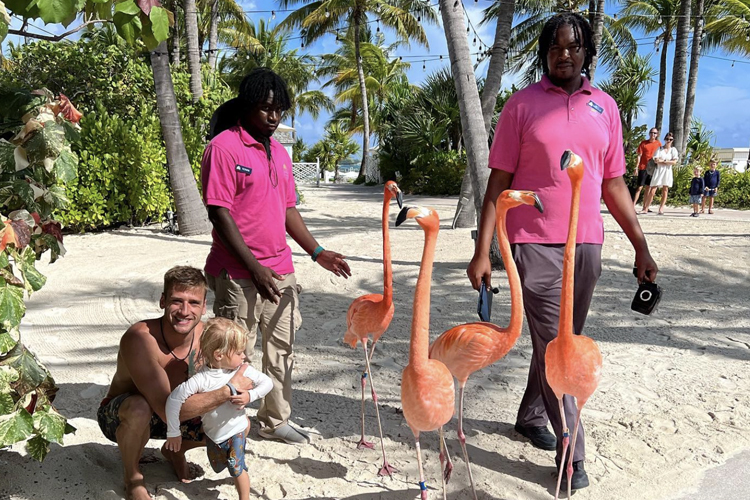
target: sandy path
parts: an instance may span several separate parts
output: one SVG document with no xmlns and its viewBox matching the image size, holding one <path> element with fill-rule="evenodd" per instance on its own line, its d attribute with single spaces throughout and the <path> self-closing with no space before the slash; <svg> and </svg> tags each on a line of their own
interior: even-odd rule
<svg viewBox="0 0 750 500">
<path fill-rule="evenodd" d="M 726 461 L 732 454 L 750 447 L 750 320 L 747 283 L 750 264 L 750 214 L 722 211 L 695 220 L 677 211 L 665 217 L 649 216 L 641 219 L 660 270 L 659 282 L 666 294 L 655 317 L 643 317 L 628 310 L 635 287 L 630 268 L 634 253 L 610 216 L 605 216 L 606 241 L 603 251 L 603 269 L 585 332 L 596 339 L 604 355 L 603 381 L 583 412 L 587 433 L 587 466 L 593 485 L 576 494 L 576 499 L 671 499 L 696 484 L 698 472 Z M 406 362 L 412 298 L 424 236 L 414 222 L 392 231 L 396 314 L 375 355 L 373 373 L 378 389 L 389 461 L 401 471 L 393 480 L 376 478 L 380 450 L 357 451 L 361 352 L 342 344 L 346 310 L 353 297 L 382 289 L 381 242 L 379 220 L 382 188 L 334 187 L 302 189 L 307 202 L 299 210 L 322 245 L 348 255 L 354 275 L 348 282 L 331 276 L 293 245 L 294 259 L 302 294 L 303 325 L 297 336 L 294 405 L 294 420 L 312 433 L 313 444 L 301 448 L 266 442 L 255 436 L 249 442 L 252 491 L 258 498 L 409 499 L 417 497 L 417 473 L 412 436 L 400 412 L 400 371 Z M 24 340 L 51 369 L 61 387 L 56 404 L 79 430 L 61 447 L 55 445 L 43 466 L 27 460 L 20 446 L 0 453 L 1 476 L 0 499 L 122 499 L 121 468 L 117 448 L 100 434 L 94 412 L 112 376 L 119 338 L 129 324 L 157 314 L 163 273 L 176 263 L 203 266 L 210 242 L 209 237 L 177 238 L 152 227 L 67 237 L 68 255 L 53 265 L 39 265 L 49 283 L 32 298 L 23 325 Z M 475 375 L 468 384 L 465 425 L 479 498 L 506 499 L 548 499 L 553 488 L 553 454 L 533 448 L 511 428 L 525 383 L 531 347 L 526 331 L 512 352 L 501 362 Z M 435 335 L 456 324 L 474 320 L 475 295 L 464 275 L 472 249 L 469 230 L 449 230 L 455 199 L 407 197 L 407 203 L 435 205 L 444 220 L 438 243 L 432 293 L 431 331 Z M 205 477 L 187 486 L 176 482 L 167 464 L 158 456 L 159 441 L 150 441 L 143 473 L 157 500 L 236 498 L 229 477 L 212 472 L 203 451 L 192 451 L 187 457 L 205 470 Z M 427 485 L 439 489 L 436 435 L 424 436 Z M 508 287 L 502 274 L 494 278 L 503 291 L 494 300 L 493 315 L 499 325 L 508 322 Z M 458 458 L 447 498 L 469 498 L 464 463 Z M 461 457 L 453 427 L 448 433 L 452 455 Z M 368 405 L 368 434 L 377 433 L 373 409 Z"/>
</svg>

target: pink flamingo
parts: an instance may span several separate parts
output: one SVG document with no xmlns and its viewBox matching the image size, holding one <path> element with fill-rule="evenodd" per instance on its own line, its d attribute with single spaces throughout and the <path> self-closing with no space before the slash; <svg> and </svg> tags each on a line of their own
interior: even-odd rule
<svg viewBox="0 0 750 500">
<path fill-rule="evenodd" d="M 496 207 L 496 220 L 502 258 L 506 266 L 510 286 L 511 306 L 510 322 L 506 329 L 487 322 L 475 322 L 456 326 L 446 331 L 433 342 L 429 352 L 429 357 L 443 362 L 459 382 L 458 434 L 467 468 L 474 498 L 477 498 L 470 465 L 463 428 L 463 414 L 464 388 L 470 375 L 494 363 L 505 356 L 514 345 L 521 333 L 523 321 L 523 303 L 520 279 L 511 251 L 506 229 L 506 217 L 508 210 L 521 205 L 532 205 L 543 213 L 543 206 L 536 194 L 530 191 L 505 190 L 500 194 Z M 447 465 L 444 475 L 449 479 L 452 468 L 450 458 L 446 453 Z"/>
<path fill-rule="evenodd" d="M 377 419 L 383 457 L 383 465 L 378 473 L 379 477 L 388 474 L 392 478 L 392 473 L 398 471 L 387 462 L 383 441 L 383 436 L 377 401 L 377 395 L 374 387 L 370 364 L 376 343 L 389 326 L 394 314 L 392 278 L 391 253 L 389 238 L 389 213 L 390 201 L 395 197 L 399 206 L 402 207 L 402 194 L 396 183 L 389 180 L 385 185 L 382 215 L 384 292 L 381 294 L 370 294 L 359 297 L 353 301 L 348 310 L 347 317 L 347 330 L 344 337 L 344 342 L 355 348 L 360 341 L 364 349 L 366 368 L 361 377 L 362 400 L 361 405 L 361 438 L 357 445 L 358 449 L 367 448 L 372 449 L 375 445 L 365 440 L 365 392 L 366 380 L 369 375 L 372 399 L 375 405 Z M 372 336 L 372 346 L 368 356 L 368 343 L 370 335 Z"/>
<path fill-rule="evenodd" d="M 567 394 L 576 398 L 577 415 L 567 468 L 567 488 L 568 500 L 571 495 L 571 479 L 573 472 L 573 455 L 582 408 L 596 389 L 601 376 L 602 356 L 596 344 L 591 338 L 573 333 L 573 309 L 575 250 L 581 188 L 584 171 L 583 163 L 580 157 L 568 150 L 561 157 L 561 169 L 566 170 L 572 185 L 572 200 L 568 235 L 565 247 L 562 278 L 563 284 L 561 297 L 558 336 L 547 345 L 545 356 L 547 381 L 558 399 L 563 431 L 563 447 L 554 499 L 558 499 L 566 450 L 570 441 L 563 403 L 563 396 Z"/>
<path fill-rule="evenodd" d="M 396 222 L 397 226 L 408 218 L 415 218 L 425 233 L 425 243 L 415 293 L 410 343 L 409 362 L 402 372 L 401 399 L 404 416 L 415 437 L 422 500 L 427 500 L 427 489 L 425 485 L 419 437 L 421 432 L 440 430 L 440 454 L 443 455 L 443 427 L 452 417 L 455 405 L 455 391 L 452 374 L 442 362 L 428 358 L 429 340 L 429 323 L 431 279 L 437 236 L 439 229 L 439 217 L 436 210 L 418 207 L 404 207 L 400 213 Z M 442 473 L 443 496 L 445 499 L 445 479 Z"/>
</svg>

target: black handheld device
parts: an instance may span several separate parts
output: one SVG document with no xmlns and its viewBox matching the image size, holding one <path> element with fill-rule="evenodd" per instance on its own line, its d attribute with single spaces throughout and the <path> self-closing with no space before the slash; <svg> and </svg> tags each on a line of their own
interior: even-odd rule
<svg viewBox="0 0 750 500">
<path fill-rule="evenodd" d="M 648 282 L 644 282 L 640 284 L 631 304 L 631 309 L 645 315 L 650 315 L 657 306 L 661 299 L 662 291 L 660 287 L 656 283 Z"/>
<path fill-rule="evenodd" d="M 478 303 L 477 308 L 477 312 L 481 321 L 487 322 L 491 322 L 491 311 L 493 294 L 499 293 L 499 288 L 492 288 L 489 292 L 483 278 L 480 286 Z"/>
</svg>

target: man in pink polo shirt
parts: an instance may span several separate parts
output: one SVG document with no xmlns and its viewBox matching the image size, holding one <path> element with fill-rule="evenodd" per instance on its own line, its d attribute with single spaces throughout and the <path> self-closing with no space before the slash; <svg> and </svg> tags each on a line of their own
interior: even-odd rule
<svg viewBox="0 0 750 500">
<path fill-rule="evenodd" d="M 309 441 L 306 434 L 290 425 L 294 335 L 301 322 L 291 249 L 286 242 L 287 233 L 319 264 L 336 275 L 346 278 L 351 275 L 349 267 L 341 254 L 323 249 L 310 233 L 296 207 L 296 195 L 291 160 L 283 146 L 271 137 L 279 124 L 281 113 L 289 109 L 290 101 L 285 82 L 268 68 L 257 68 L 244 78 L 237 98 L 225 103 L 216 113 L 220 123 L 212 122 L 212 129 L 218 133 L 207 146 L 203 157 L 201 174 L 204 200 L 214 227 L 212 245 L 205 267 L 209 287 L 215 292 L 214 314 L 244 322 L 251 333 L 246 352 L 248 359 L 252 357 L 258 327 L 262 338 L 262 371 L 274 381 L 274 388 L 264 399 L 257 415 L 261 437 L 297 444 Z"/>
<path fill-rule="evenodd" d="M 589 23 L 578 14 L 563 13 L 553 16 L 545 25 L 539 38 L 539 56 L 543 63 L 544 75 L 540 81 L 514 94 L 507 102 L 501 113 L 489 159 L 491 174 L 485 195 L 476 249 L 467 273 L 474 288 L 479 290 L 482 278 L 490 288 L 491 267 L 488 255 L 495 224 L 495 204 L 500 193 L 509 188 L 535 191 L 545 207 L 543 215 L 531 207 L 519 207 L 508 213 L 507 228 L 522 283 L 525 309 L 532 338 L 533 352 L 527 387 L 519 409 L 515 429 L 539 448 L 557 451 L 556 462 L 560 463 L 562 448 L 562 431 L 557 398 L 547 383 L 545 373 L 545 347 L 557 334 L 561 291 L 563 251 L 569 223 L 571 187 L 568 177 L 560 168 L 560 158 L 567 148 L 582 157 L 586 169 L 582 187 L 576 253 L 574 304 L 574 331 L 581 334 L 601 268 L 601 249 L 604 233 L 599 201 L 603 198 L 610 212 L 626 234 L 635 249 L 639 281 L 656 279 L 657 270 L 632 207 L 632 201 L 622 176 L 626 170 L 618 106 L 609 95 L 592 87 L 588 79 L 591 58 L 596 52 Z M 580 426 L 573 457 L 575 467 L 570 486 L 574 491 L 590 484 L 584 468 L 584 432 Z M 576 412 L 573 398 L 564 396 L 566 422 L 575 422 Z M 547 431 L 548 420 L 552 425 L 555 435 Z M 567 485 L 567 476 L 563 475 L 563 486 Z"/>
</svg>

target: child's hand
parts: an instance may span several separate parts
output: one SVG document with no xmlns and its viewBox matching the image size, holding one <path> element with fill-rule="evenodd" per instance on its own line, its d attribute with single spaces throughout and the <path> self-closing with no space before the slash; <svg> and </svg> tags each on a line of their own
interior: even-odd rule
<svg viewBox="0 0 750 500">
<path fill-rule="evenodd" d="M 230 380 L 229 382 L 240 392 L 248 391 L 254 388 L 254 384 L 251 379 L 244 376 L 245 371 L 249 365 L 247 363 L 243 363 L 237 371 Z"/>
<path fill-rule="evenodd" d="M 245 406 L 245 405 L 249 403 L 250 397 L 248 390 L 243 392 L 240 392 L 236 395 L 230 397 L 230 402 L 237 407 L 238 410 L 242 410 Z"/>
<path fill-rule="evenodd" d="M 167 450 L 174 452 L 179 452 L 181 447 L 181 443 L 182 439 L 180 435 L 176 437 L 171 437 L 167 438 L 165 446 Z"/>
</svg>

